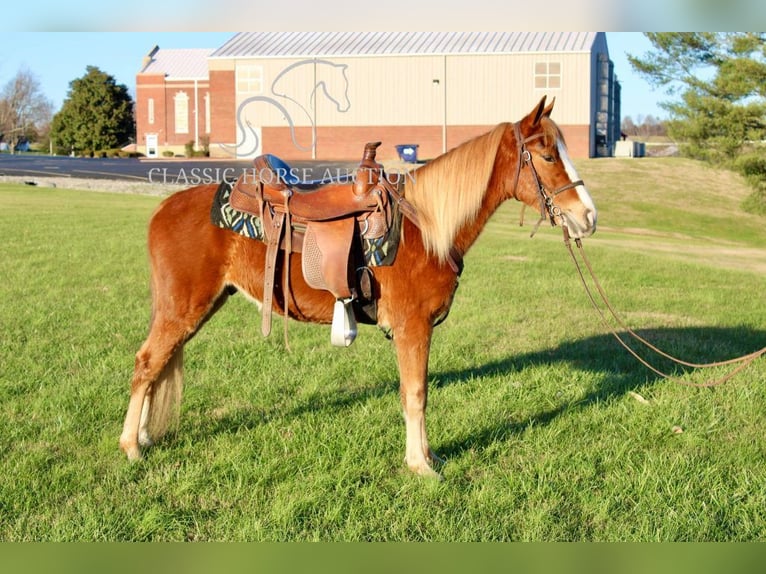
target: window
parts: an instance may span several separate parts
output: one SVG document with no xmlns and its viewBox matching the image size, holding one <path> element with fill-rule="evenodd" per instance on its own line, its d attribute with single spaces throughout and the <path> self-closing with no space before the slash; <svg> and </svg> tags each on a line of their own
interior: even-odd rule
<svg viewBox="0 0 766 574">
<path fill-rule="evenodd" d="M 237 67 L 237 93 L 260 94 L 263 90 L 263 67 L 259 65 L 242 65 Z"/>
<path fill-rule="evenodd" d="M 181 134 L 189 133 L 189 116 L 188 112 L 189 106 L 189 97 L 185 92 L 179 91 L 174 98 L 175 126 L 175 132 Z"/>
<path fill-rule="evenodd" d="M 534 69 L 534 84 L 536 89 L 557 89 L 561 88 L 561 62 L 536 62 Z"/>
<path fill-rule="evenodd" d="M 155 103 L 153 98 L 149 98 L 148 101 L 148 123 L 150 124 L 154 124 L 155 122 Z"/>
</svg>

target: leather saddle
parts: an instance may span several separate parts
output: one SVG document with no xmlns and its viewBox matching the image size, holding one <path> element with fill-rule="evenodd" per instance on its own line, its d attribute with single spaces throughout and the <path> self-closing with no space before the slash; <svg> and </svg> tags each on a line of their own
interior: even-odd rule
<svg viewBox="0 0 766 574">
<path fill-rule="evenodd" d="M 265 262 L 262 331 L 265 337 L 270 333 L 273 295 L 278 256 L 282 253 L 284 264 L 284 294 L 285 316 L 289 305 L 290 253 L 301 253 L 302 272 L 309 287 L 330 291 L 336 300 L 333 318 L 331 341 L 335 346 L 349 346 L 356 336 L 356 319 L 351 303 L 362 295 L 367 299 L 373 299 L 371 278 L 364 282 L 369 293 L 357 293 L 357 267 L 361 265 L 358 246 L 361 239 L 374 239 L 384 236 L 393 222 L 391 197 L 402 202 L 401 193 L 388 181 L 380 164 L 376 162 L 376 151 L 381 142 L 366 143 L 362 159 L 356 171 L 346 175 L 318 180 L 305 180 L 298 177 L 298 171 L 276 156 L 263 154 L 254 160 L 254 169 L 242 175 L 234 185 L 230 199 L 233 209 L 261 217 L 267 249 Z"/>
</svg>

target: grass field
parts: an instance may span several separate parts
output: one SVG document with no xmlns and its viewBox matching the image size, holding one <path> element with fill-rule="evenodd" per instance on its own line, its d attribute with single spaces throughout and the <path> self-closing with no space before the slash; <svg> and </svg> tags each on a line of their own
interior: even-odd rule
<svg viewBox="0 0 766 574">
<path fill-rule="evenodd" d="M 159 198 L 0 185 L 0 541 L 55 540 L 406 540 L 410 541 L 543 540 L 766 540 L 766 360 L 761 359 L 728 384 L 712 389 L 686 388 L 658 378 L 636 363 L 597 323 L 556 230 L 544 228 L 532 239 L 518 225 L 518 204 L 502 207 L 470 254 L 451 315 L 436 331 L 430 367 L 429 428 L 432 446 L 445 460 L 442 483 L 411 476 L 403 463 L 404 433 L 393 348 L 377 329 L 364 326 L 352 348 L 331 349 L 328 328 L 290 323 L 291 353 L 285 352 L 278 318 L 271 338 L 260 338 L 258 310 L 239 296 L 232 299 L 185 349 L 186 384 L 180 429 L 131 465 L 117 448 L 135 353 L 145 336 L 150 309 L 144 231 Z M 697 361 L 719 360 L 766 346 L 766 220 L 742 212 L 740 204 L 750 191 L 737 176 L 682 159 L 588 160 L 577 164 L 600 210 L 600 230 L 584 244 L 605 288 L 630 325 L 675 354 Z"/>
</svg>

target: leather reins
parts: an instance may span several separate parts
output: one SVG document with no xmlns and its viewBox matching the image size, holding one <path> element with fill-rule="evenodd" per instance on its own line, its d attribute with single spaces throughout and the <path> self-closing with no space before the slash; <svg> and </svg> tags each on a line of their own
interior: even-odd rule
<svg viewBox="0 0 766 574">
<path fill-rule="evenodd" d="M 602 302 L 616 322 L 627 334 L 650 350 L 673 363 L 694 369 L 706 369 L 731 365 L 738 365 L 721 378 L 699 383 L 683 380 L 663 372 L 656 368 L 630 347 L 615 329 L 611 326 L 589 286 L 579 262 L 571 246 L 571 240 L 566 222 L 562 219 L 564 242 L 573 261 L 590 302 L 608 331 L 619 343 L 625 349 L 644 366 L 659 376 L 681 385 L 696 387 L 713 387 L 728 381 L 760 357 L 766 355 L 766 347 L 754 352 L 732 359 L 708 363 L 694 363 L 679 359 L 661 350 L 631 329 L 620 319 L 597 278 L 579 238 L 575 239 L 575 243 Z M 533 237 L 543 220 L 550 219 L 552 226 L 556 226 L 555 218 L 562 215 L 561 209 L 554 204 L 553 198 L 563 192 L 585 184 L 582 180 L 571 182 L 549 192 L 540 179 L 526 144 L 545 135 L 538 133 L 523 139 L 518 121 L 513 125 L 518 147 L 519 160 L 514 183 L 514 196 L 518 200 L 516 192 L 523 166 L 528 166 L 537 190 L 540 206 L 541 217 L 535 225 L 531 234 Z M 523 210 L 527 204 L 522 203 L 522 224 L 523 222 Z"/>
<path fill-rule="evenodd" d="M 656 374 L 677 384 L 694 387 L 713 387 L 728 381 L 760 357 L 766 354 L 766 347 L 754 352 L 732 359 L 708 363 L 694 363 L 679 359 L 661 350 L 631 329 L 620 319 L 597 278 L 590 262 L 586 255 L 580 239 L 575 239 L 575 243 L 602 301 L 616 322 L 627 334 L 650 350 L 676 364 L 694 369 L 704 369 L 732 365 L 739 365 L 720 378 L 698 383 L 683 380 L 663 372 L 652 365 L 627 344 L 620 335 L 610 324 L 587 283 L 584 273 L 572 248 L 569 233 L 567 227 L 563 225 L 564 242 L 573 261 L 590 302 L 600 318 L 603 324 L 618 343 L 643 365 Z"/>
</svg>

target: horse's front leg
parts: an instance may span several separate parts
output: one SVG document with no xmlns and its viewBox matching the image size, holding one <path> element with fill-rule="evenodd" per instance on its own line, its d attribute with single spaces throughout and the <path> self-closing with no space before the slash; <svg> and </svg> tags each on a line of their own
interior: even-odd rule
<svg viewBox="0 0 766 574">
<path fill-rule="evenodd" d="M 393 331 L 400 375 L 400 394 L 406 426 L 406 463 L 411 470 L 419 475 L 442 478 L 432 467 L 432 462 L 437 459 L 430 450 L 426 428 L 425 414 L 427 403 L 427 372 L 432 330 L 432 325 L 426 322 L 421 323 L 411 319 L 406 321 L 402 327 Z"/>
</svg>

